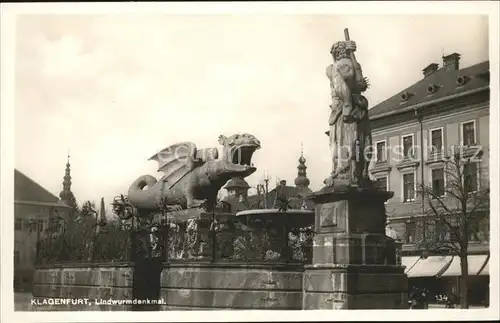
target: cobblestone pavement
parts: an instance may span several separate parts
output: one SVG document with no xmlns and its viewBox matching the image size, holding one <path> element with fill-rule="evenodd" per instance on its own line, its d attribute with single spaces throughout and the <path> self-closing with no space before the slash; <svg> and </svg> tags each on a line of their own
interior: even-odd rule
<svg viewBox="0 0 500 323">
<path fill-rule="evenodd" d="M 31 297 L 32 299 L 32 294 L 27 292 L 17 292 L 15 293 L 14 294 L 14 307 L 15 311 L 32 311 L 33 307 L 30 303 Z M 443 309 L 446 307 L 443 305 L 433 304 L 429 304 L 429 309 Z M 470 306 L 470 309 L 478 309 L 485 308 L 484 306 Z M 459 308 L 458 306 L 457 309 Z"/>
<path fill-rule="evenodd" d="M 445 309 L 445 305 L 433 304 L 429 304 L 429 309 Z M 487 308 L 484 306 L 478 306 L 472 305 L 468 307 L 470 308 L 468 309 L 476 309 Z M 456 305 L 455 309 L 460 309 L 460 306 L 458 305 Z"/>
</svg>

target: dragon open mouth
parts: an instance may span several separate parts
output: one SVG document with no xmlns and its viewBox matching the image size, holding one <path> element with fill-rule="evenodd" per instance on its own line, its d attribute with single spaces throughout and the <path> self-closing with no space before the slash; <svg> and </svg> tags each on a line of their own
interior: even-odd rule
<svg viewBox="0 0 500 323">
<path fill-rule="evenodd" d="M 251 161 L 253 154 L 259 147 L 256 145 L 242 145 L 238 147 L 235 147 L 232 151 L 231 162 L 234 164 L 245 165 L 252 166 Z"/>
</svg>

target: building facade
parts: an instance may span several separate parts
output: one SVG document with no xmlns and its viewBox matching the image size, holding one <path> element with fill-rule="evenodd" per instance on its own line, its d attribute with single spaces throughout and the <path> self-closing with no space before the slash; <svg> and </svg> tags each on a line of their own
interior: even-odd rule
<svg viewBox="0 0 500 323">
<path fill-rule="evenodd" d="M 381 187 L 394 192 L 394 197 L 387 202 L 388 225 L 402 243 L 403 264 L 410 280 L 417 284 L 419 280 L 442 287 L 433 287 L 436 293 L 458 293 L 456 283 L 460 274 L 460 262 L 457 256 L 430 254 L 419 247 L 422 240 L 426 238 L 426 232 L 437 229 L 422 224 L 429 210 L 427 203 L 418 192 L 422 183 L 437 192 L 444 192 L 447 182 L 444 158 L 451 155 L 459 149 L 466 154 L 474 157 L 475 162 L 471 164 L 466 175 L 477 190 L 489 187 L 489 61 L 464 68 L 459 68 L 460 54 L 454 53 L 443 57 L 441 68 L 437 63 L 433 63 L 423 69 L 423 75 L 421 80 L 370 109 L 369 113 L 372 126 L 373 143 L 375 152 L 371 167 L 371 171 Z M 488 221 L 484 221 L 483 228 L 469 237 L 469 274 L 471 278 L 471 284 L 480 289 L 470 296 L 472 302 L 481 302 L 488 285 L 489 237 Z M 445 203 L 452 203 L 451 198 L 443 197 Z"/>
<path fill-rule="evenodd" d="M 57 228 L 57 230 L 62 230 L 60 221 L 68 218 L 75 210 L 76 203 L 70 188 L 71 184 L 70 179 L 70 166 L 68 161 L 61 197 L 72 197 L 72 199 L 67 200 L 54 195 L 19 170 L 15 169 L 14 182 L 14 282 L 15 290 L 30 290 L 32 281 L 36 257 L 37 242 L 50 234 Z"/>
</svg>

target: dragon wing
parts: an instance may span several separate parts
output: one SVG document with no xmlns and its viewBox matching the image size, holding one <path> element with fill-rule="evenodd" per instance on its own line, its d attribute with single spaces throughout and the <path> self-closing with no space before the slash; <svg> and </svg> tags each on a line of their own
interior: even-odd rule
<svg viewBox="0 0 500 323">
<path fill-rule="evenodd" d="M 191 142 L 181 142 L 165 148 L 156 154 L 149 158 L 149 160 L 154 160 L 158 162 L 158 171 L 164 173 L 163 179 L 167 182 L 168 185 L 172 185 L 178 181 L 187 171 L 187 163 L 189 156 L 193 156 L 196 151 L 196 145 Z"/>
</svg>

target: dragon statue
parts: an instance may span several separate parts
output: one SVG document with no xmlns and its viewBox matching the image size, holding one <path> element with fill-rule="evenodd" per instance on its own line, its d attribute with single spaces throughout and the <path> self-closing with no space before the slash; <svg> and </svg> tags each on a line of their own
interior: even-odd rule
<svg viewBox="0 0 500 323">
<path fill-rule="evenodd" d="M 158 180 L 150 175 L 144 175 L 135 180 L 130 187 L 128 193 L 129 202 L 139 211 L 154 212 L 160 211 L 162 207 L 168 210 L 177 210 L 202 207 L 206 210 L 211 210 L 217 201 L 217 194 L 223 185 L 233 177 L 246 177 L 253 173 L 256 169 L 251 162 L 252 155 L 260 146 L 260 141 L 250 134 L 236 134 L 229 137 L 219 136 L 219 142 L 223 147 L 221 159 L 216 148 L 198 149 L 194 143 L 184 142 L 172 145 L 160 151 L 149 159 L 157 161 L 159 165 L 158 171 L 165 174 Z"/>
</svg>

